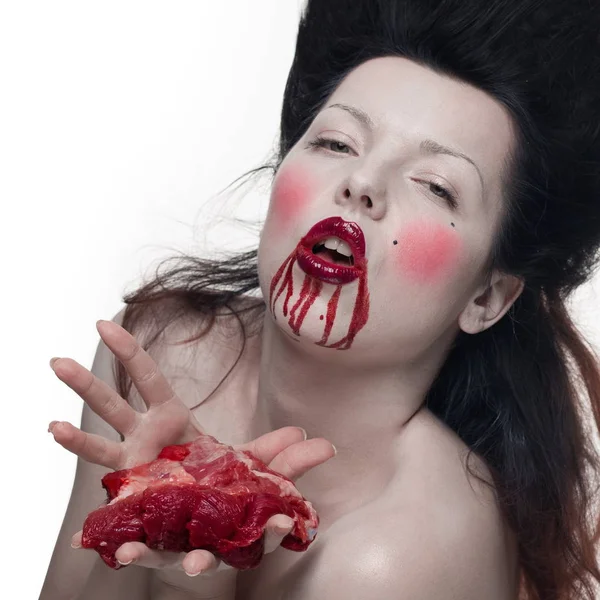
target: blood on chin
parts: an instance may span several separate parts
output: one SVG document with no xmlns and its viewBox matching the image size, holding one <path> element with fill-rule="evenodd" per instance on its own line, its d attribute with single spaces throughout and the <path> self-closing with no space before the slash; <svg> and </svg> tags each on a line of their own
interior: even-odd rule
<svg viewBox="0 0 600 600">
<path fill-rule="evenodd" d="M 335 285 L 323 315 L 321 337 L 315 344 L 323 347 L 344 350 L 351 347 L 356 337 L 368 321 L 369 313 L 369 296 L 367 280 L 367 269 L 361 269 L 358 278 L 358 287 L 352 313 L 349 319 L 346 315 L 339 315 L 338 311 L 340 296 L 345 285 L 324 282 L 303 272 L 298 266 L 297 249 L 294 249 L 280 266 L 271 282 L 269 293 L 269 305 L 273 316 L 277 320 L 277 313 L 283 314 L 292 335 L 299 338 L 302 334 L 302 328 L 308 313 L 318 299 L 326 294 L 331 285 Z M 343 335 L 337 341 L 331 338 L 333 327 L 341 319 L 349 322 Z M 294 266 L 300 274 L 301 283 L 299 291 L 294 285 Z"/>
</svg>

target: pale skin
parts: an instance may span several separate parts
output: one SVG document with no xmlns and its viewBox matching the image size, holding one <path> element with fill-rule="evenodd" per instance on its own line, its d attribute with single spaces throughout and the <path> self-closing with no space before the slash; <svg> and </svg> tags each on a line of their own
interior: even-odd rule
<svg viewBox="0 0 600 600">
<path fill-rule="evenodd" d="M 130 335 L 113 323 L 98 326 L 106 346 L 121 360 L 135 353 L 135 359 L 124 361 L 139 390 L 139 413 L 100 382 L 107 369 L 98 363 L 95 375 L 68 358 L 54 363 L 55 374 L 74 389 L 100 418 L 82 431 L 66 423 L 52 428 L 57 441 L 86 460 L 115 469 L 151 459 L 164 444 L 190 439 L 199 428 L 227 443 L 250 446 L 273 468 L 297 480 L 298 490 L 316 506 L 322 522 L 317 539 L 306 553 L 295 553 L 276 547 L 288 530 L 275 531 L 280 515 L 269 524 L 268 553 L 258 569 L 238 574 L 235 593 L 213 556 L 201 550 L 177 557 L 154 552 L 139 544 L 127 544 L 116 555 L 123 563 L 134 557 L 137 566 L 108 574 L 88 558 L 79 571 L 101 585 L 126 590 L 130 598 L 239 598 L 336 599 L 365 598 L 433 600 L 439 598 L 507 600 L 515 598 L 517 572 L 514 536 L 501 519 L 492 490 L 465 474 L 465 444 L 423 407 L 423 399 L 459 330 L 476 335 L 501 319 L 522 290 L 522 281 L 496 271 L 487 280 L 483 267 L 503 210 L 500 167 L 513 146 L 512 123 L 502 107 L 484 93 L 401 58 L 387 57 L 366 62 L 348 75 L 283 162 L 275 180 L 270 206 L 259 247 L 259 274 L 263 298 L 267 299 L 274 274 L 307 230 L 317 221 L 336 214 L 361 226 L 367 242 L 369 318 L 348 350 L 320 348 L 324 313 L 335 286 L 327 284 L 306 317 L 298 337 L 292 335 L 279 303 L 265 313 L 260 335 L 253 337 L 226 386 L 190 414 L 189 408 L 210 392 L 236 357 L 238 347 L 217 330 L 193 348 L 164 345 L 155 353 L 159 368 Z M 342 287 L 332 336 L 341 337 L 348 328 L 357 294 L 356 282 Z M 41 598 L 77 598 L 57 589 L 62 557 L 57 546 Z M 426 137 L 471 157 L 478 167 L 456 156 L 420 153 L 419 146 Z M 318 135 L 336 140 L 323 149 L 307 146 Z M 458 209 L 449 205 L 439 186 L 451 189 L 457 197 Z M 361 123 L 348 107 L 366 112 L 372 125 Z M 102 422 L 126 435 L 121 446 Z M 294 270 L 294 294 L 301 288 L 304 273 Z M 471 463 L 484 479 L 490 479 L 484 463 Z M 289 182 L 303 181 L 300 191 L 289 194 Z M 436 255 L 431 248 L 443 237 L 447 242 Z M 193 579 L 184 574 L 202 569 L 207 573 Z"/>
<path fill-rule="evenodd" d="M 126 331 L 109 322 L 100 321 L 97 326 L 102 340 L 125 366 L 148 410 L 143 414 L 136 411 L 108 385 L 71 359 L 52 359 L 51 366 L 59 378 L 77 392 L 90 408 L 124 437 L 123 442 L 115 443 L 95 434 L 86 433 L 68 423 L 52 422 L 48 428 L 59 443 L 85 460 L 115 470 L 125 469 L 154 460 L 162 448 L 173 443 L 185 443 L 205 432 L 182 401 L 177 396 L 154 361 Z M 331 456 L 331 446 L 318 440 L 305 441 L 305 432 L 299 428 L 285 427 L 275 432 L 268 433 L 246 444 L 237 445 L 236 449 L 250 451 L 273 469 L 294 480 L 312 467 Z M 116 554 L 117 560 L 123 565 L 135 564 L 146 567 L 165 566 L 182 569 L 189 575 L 194 576 L 206 571 L 218 569 L 221 561 L 209 552 L 202 550 L 179 554 L 155 551 L 140 543 L 129 543 L 120 547 Z M 285 515 L 275 515 L 267 524 L 267 552 L 272 551 L 291 530 L 292 520 Z M 73 536 L 71 546 L 81 548 L 81 530 Z"/>
</svg>

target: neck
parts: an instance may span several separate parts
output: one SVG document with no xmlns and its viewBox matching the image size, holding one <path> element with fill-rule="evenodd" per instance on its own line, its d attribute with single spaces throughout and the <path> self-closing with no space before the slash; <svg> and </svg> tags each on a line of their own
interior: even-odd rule
<svg viewBox="0 0 600 600">
<path fill-rule="evenodd" d="M 350 352 L 317 347 L 306 349 L 303 342 L 296 342 L 282 331 L 267 312 L 263 323 L 261 357 L 258 393 L 259 408 L 270 430 L 290 425 L 302 427 L 307 431 L 309 438 L 323 437 L 333 444 L 338 452 L 335 457 L 306 474 L 298 485 L 305 497 L 320 497 L 319 513 L 334 512 L 350 502 L 359 502 L 357 495 L 352 493 L 349 488 L 370 489 L 374 495 L 389 482 L 396 469 L 395 448 L 402 433 L 411 419 L 421 408 L 425 394 L 431 383 L 433 374 L 417 364 L 406 370 L 388 366 L 380 368 L 348 365 L 341 353 Z"/>
</svg>

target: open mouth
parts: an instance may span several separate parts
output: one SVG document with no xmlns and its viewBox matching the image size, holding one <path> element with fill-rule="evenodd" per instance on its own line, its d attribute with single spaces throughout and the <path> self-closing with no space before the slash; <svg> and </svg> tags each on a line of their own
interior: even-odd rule
<svg viewBox="0 0 600 600">
<path fill-rule="evenodd" d="M 323 259 L 334 264 L 348 266 L 354 266 L 354 257 L 348 245 L 337 237 L 330 237 L 313 246 L 312 253 L 319 256 Z"/>
<path fill-rule="evenodd" d="M 349 283 L 363 276 L 366 272 L 365 245 L 364 235 L 357 223 L 345 221 L 342 217 L 334 216 L 325 219 L 314 225 L 298 244 L 296 251 L 296 258 L 298 266 L 308 275 L 324 282 L 338 285 Z"/>
</svg>

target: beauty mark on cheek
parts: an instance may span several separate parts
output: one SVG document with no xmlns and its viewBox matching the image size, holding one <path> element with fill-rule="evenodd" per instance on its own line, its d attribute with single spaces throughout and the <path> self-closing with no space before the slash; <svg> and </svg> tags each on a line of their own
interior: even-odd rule
<svg viewBox="0 0 600 600">
<path fill-rule="evenodd" d="M 272 207 L 273 214 L 279 225 L 284 228 L 293 223 L 311 196 L 310 191 L 310 186 L 307 175 L 303 172 L 297 169 L 293 170 L 291 169 L 279 173 L 273 188 L 271 198 Z"/>
<path fill-rule="evenodd" d="M 415 223 L 408 226 L 397 238 L 398 244 L 391 250 L 396 256 L 397 265 L 401 273 L 417 283 L 429 284 L 434 283 L 448 276 L 459 267 L 459 259 L 462 252 L 462 242 L 456 230 L 444 225 L 428 223 Z"/>
</svg>

